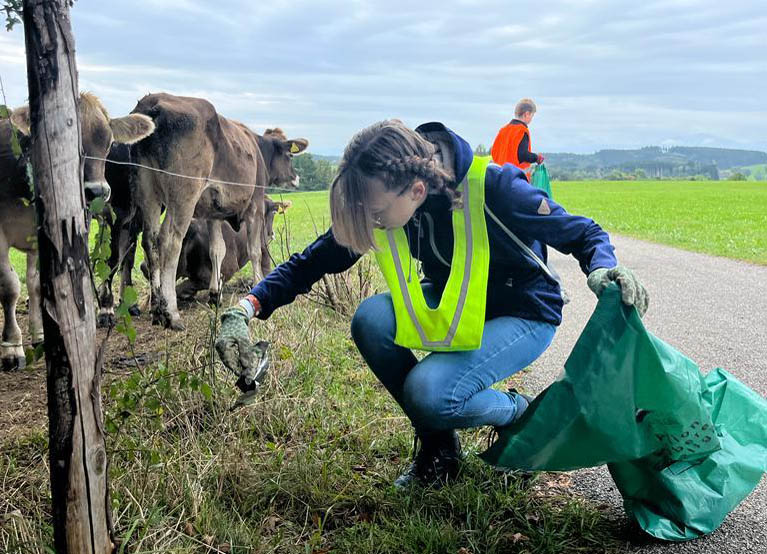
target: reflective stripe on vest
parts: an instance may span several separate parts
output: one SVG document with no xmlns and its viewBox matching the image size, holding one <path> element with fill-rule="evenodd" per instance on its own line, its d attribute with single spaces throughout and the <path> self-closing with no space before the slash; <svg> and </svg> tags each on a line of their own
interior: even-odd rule
<svg viewBox="0 0 767 554">
<path fill-rule="evenodd" d="M 466 178 L 457 188 L 462 193 L 463 208 L 453 210 L 452 219 L 454 242 L 450 273 L 438 307 L 430 308 L 426 303 L 419 280 L 404 272 L 413 264 L 404 228 L 373 231 L 377 245 L 376 258 L 391 292 L 396 321 L 395 343 L 404 347 L 432 351 L 474 350 L 480 347 L 484 328 L 489 264 L 489 242 L 484 211 L 484 184 L 486 167 L 490 161 L 489 157 L 475 157 Z"/>
</svg>

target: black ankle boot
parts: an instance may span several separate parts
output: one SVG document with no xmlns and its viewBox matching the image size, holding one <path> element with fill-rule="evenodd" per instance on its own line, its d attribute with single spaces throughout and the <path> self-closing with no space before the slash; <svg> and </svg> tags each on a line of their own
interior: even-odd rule
<svg viewBox="0 0 767 554">
<path fill-rule="evenodd" d="M 434 486 L 438 487 L 457 477 L 461 455 L 461 447 L 457 433 L 451 430 L 426 433 L 416 435 L 414 443 L 414 460 L 401 476 L 395 480 L 394 487 L 403 488 L 417 482 L 423 486 Z M 420 440 L 420 449 L 417 448 Z"/>
</svg>

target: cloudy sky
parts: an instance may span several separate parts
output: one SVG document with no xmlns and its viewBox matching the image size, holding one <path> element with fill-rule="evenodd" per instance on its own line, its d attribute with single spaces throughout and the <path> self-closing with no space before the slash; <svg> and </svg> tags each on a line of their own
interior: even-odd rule
<svg viewBox="0 0 767 554">
<path fill-rule="evenodd" d="M 395 116 L 414 126 L 424 121 L 441 120 L 475 145 L 491 143 L 498 128 L 510 120 L 515 100 L 527 95 L 537 100 L 539 111 L 532 125 L 533 150 L 588 153 L 603 148 L 628 148 L 661 144 L 734 147 L 767 150 L 767 11 L 763 0 L 630 0 L 563 0 L 534 2 L 447 0 L 324 1 L 318 0 L 137 0 L 127 1 L 77 0 L 72 11 L 81 89 L 96 92 L 113 115 L 127 114 L 144 93 L 164 91 L 210 99 L 222 114 L 243 121 L 259 132 L 280 125 L 290 136 L 310 139 L 310 152 L 339 155 L 352 133 L 375 121 Z M 10 32 L 0 31 L 0 72 L 9 106 L 27 102 L 22 26 Z"/>
</svg>

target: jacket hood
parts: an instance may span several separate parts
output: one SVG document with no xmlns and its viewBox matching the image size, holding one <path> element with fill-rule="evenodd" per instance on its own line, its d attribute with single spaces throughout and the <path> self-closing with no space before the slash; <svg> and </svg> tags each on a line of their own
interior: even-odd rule
<svg viewBox="0 0 767 554">
<path fill-rule="evenodd" d="M 443 142 L 447 144 L 452 151 L 454 167 L 456 176 L 456 183 L 460 183 L 466 176 L 473 160 L 473 151 L 470 145 L 466 141 L 440 122 L 429 122 L 418 126 L 415 131 L 423 136 L 432 142 L 438 143 Z"/>
</svg>

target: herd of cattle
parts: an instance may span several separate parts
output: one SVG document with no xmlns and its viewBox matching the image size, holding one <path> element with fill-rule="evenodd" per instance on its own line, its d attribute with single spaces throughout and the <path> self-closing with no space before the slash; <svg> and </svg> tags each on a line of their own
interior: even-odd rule
<svg viewBox="0 0 767 554">
<path fill-rule="evenodd" d="M 221 116 L 207 100 L 160 93 L 144 96 L 128 116 L 112 119 L 96 96 L 82 92 L 79 101 L 84 162 L 84 191 L 86 202 L 98 197 L 107 198 L 115 216 L 111 232 L 111 276 L 99 287 L 99 326 L 113 323 L 112 275 L 121 270 L 121 299 L 125 287 L 130 285 L 137 238 L 141 231 L 146 263 L 141 266 L 149 282 L 152 323 L 182 330 L 177 298 L 188 299 L 206 288 L 212 301 L 218 300 L 223 283 L 250 260 L 256 280 L 271 269 L 267 245 L 272 236 L 273 215 L 286 209 L 290 203 L 273 202 L 265 193 L 266 187 L 297 188 L 299 180 L 292 166 L 292 157 L 307 149 L 307 139 L 287 139 L 281 129 L 270 129 L 260 136 L 241 123 Z M 10 119 L 0 120 L 0 297 L 4 320 L 0 356 L 3 369 L 10 369 L 24 366 L 23 339 L 15 314 L 21 284 L 10 262 L 9 250 L 11 246 L 27 254 L 27 286 L 29 298 L 29 333 L 32 344 L 43 341 L 39 272 L 37 266 L 35 211 L 26 169 L 30 144 L 29 110 L 27 106 L 13 110 Z M 13 133 L 18 136 L 22 154 L 16 157 L 11 146 Z M 132 306 L 131 313 L 137 314 L 138 306 Z"/>
</svg>

